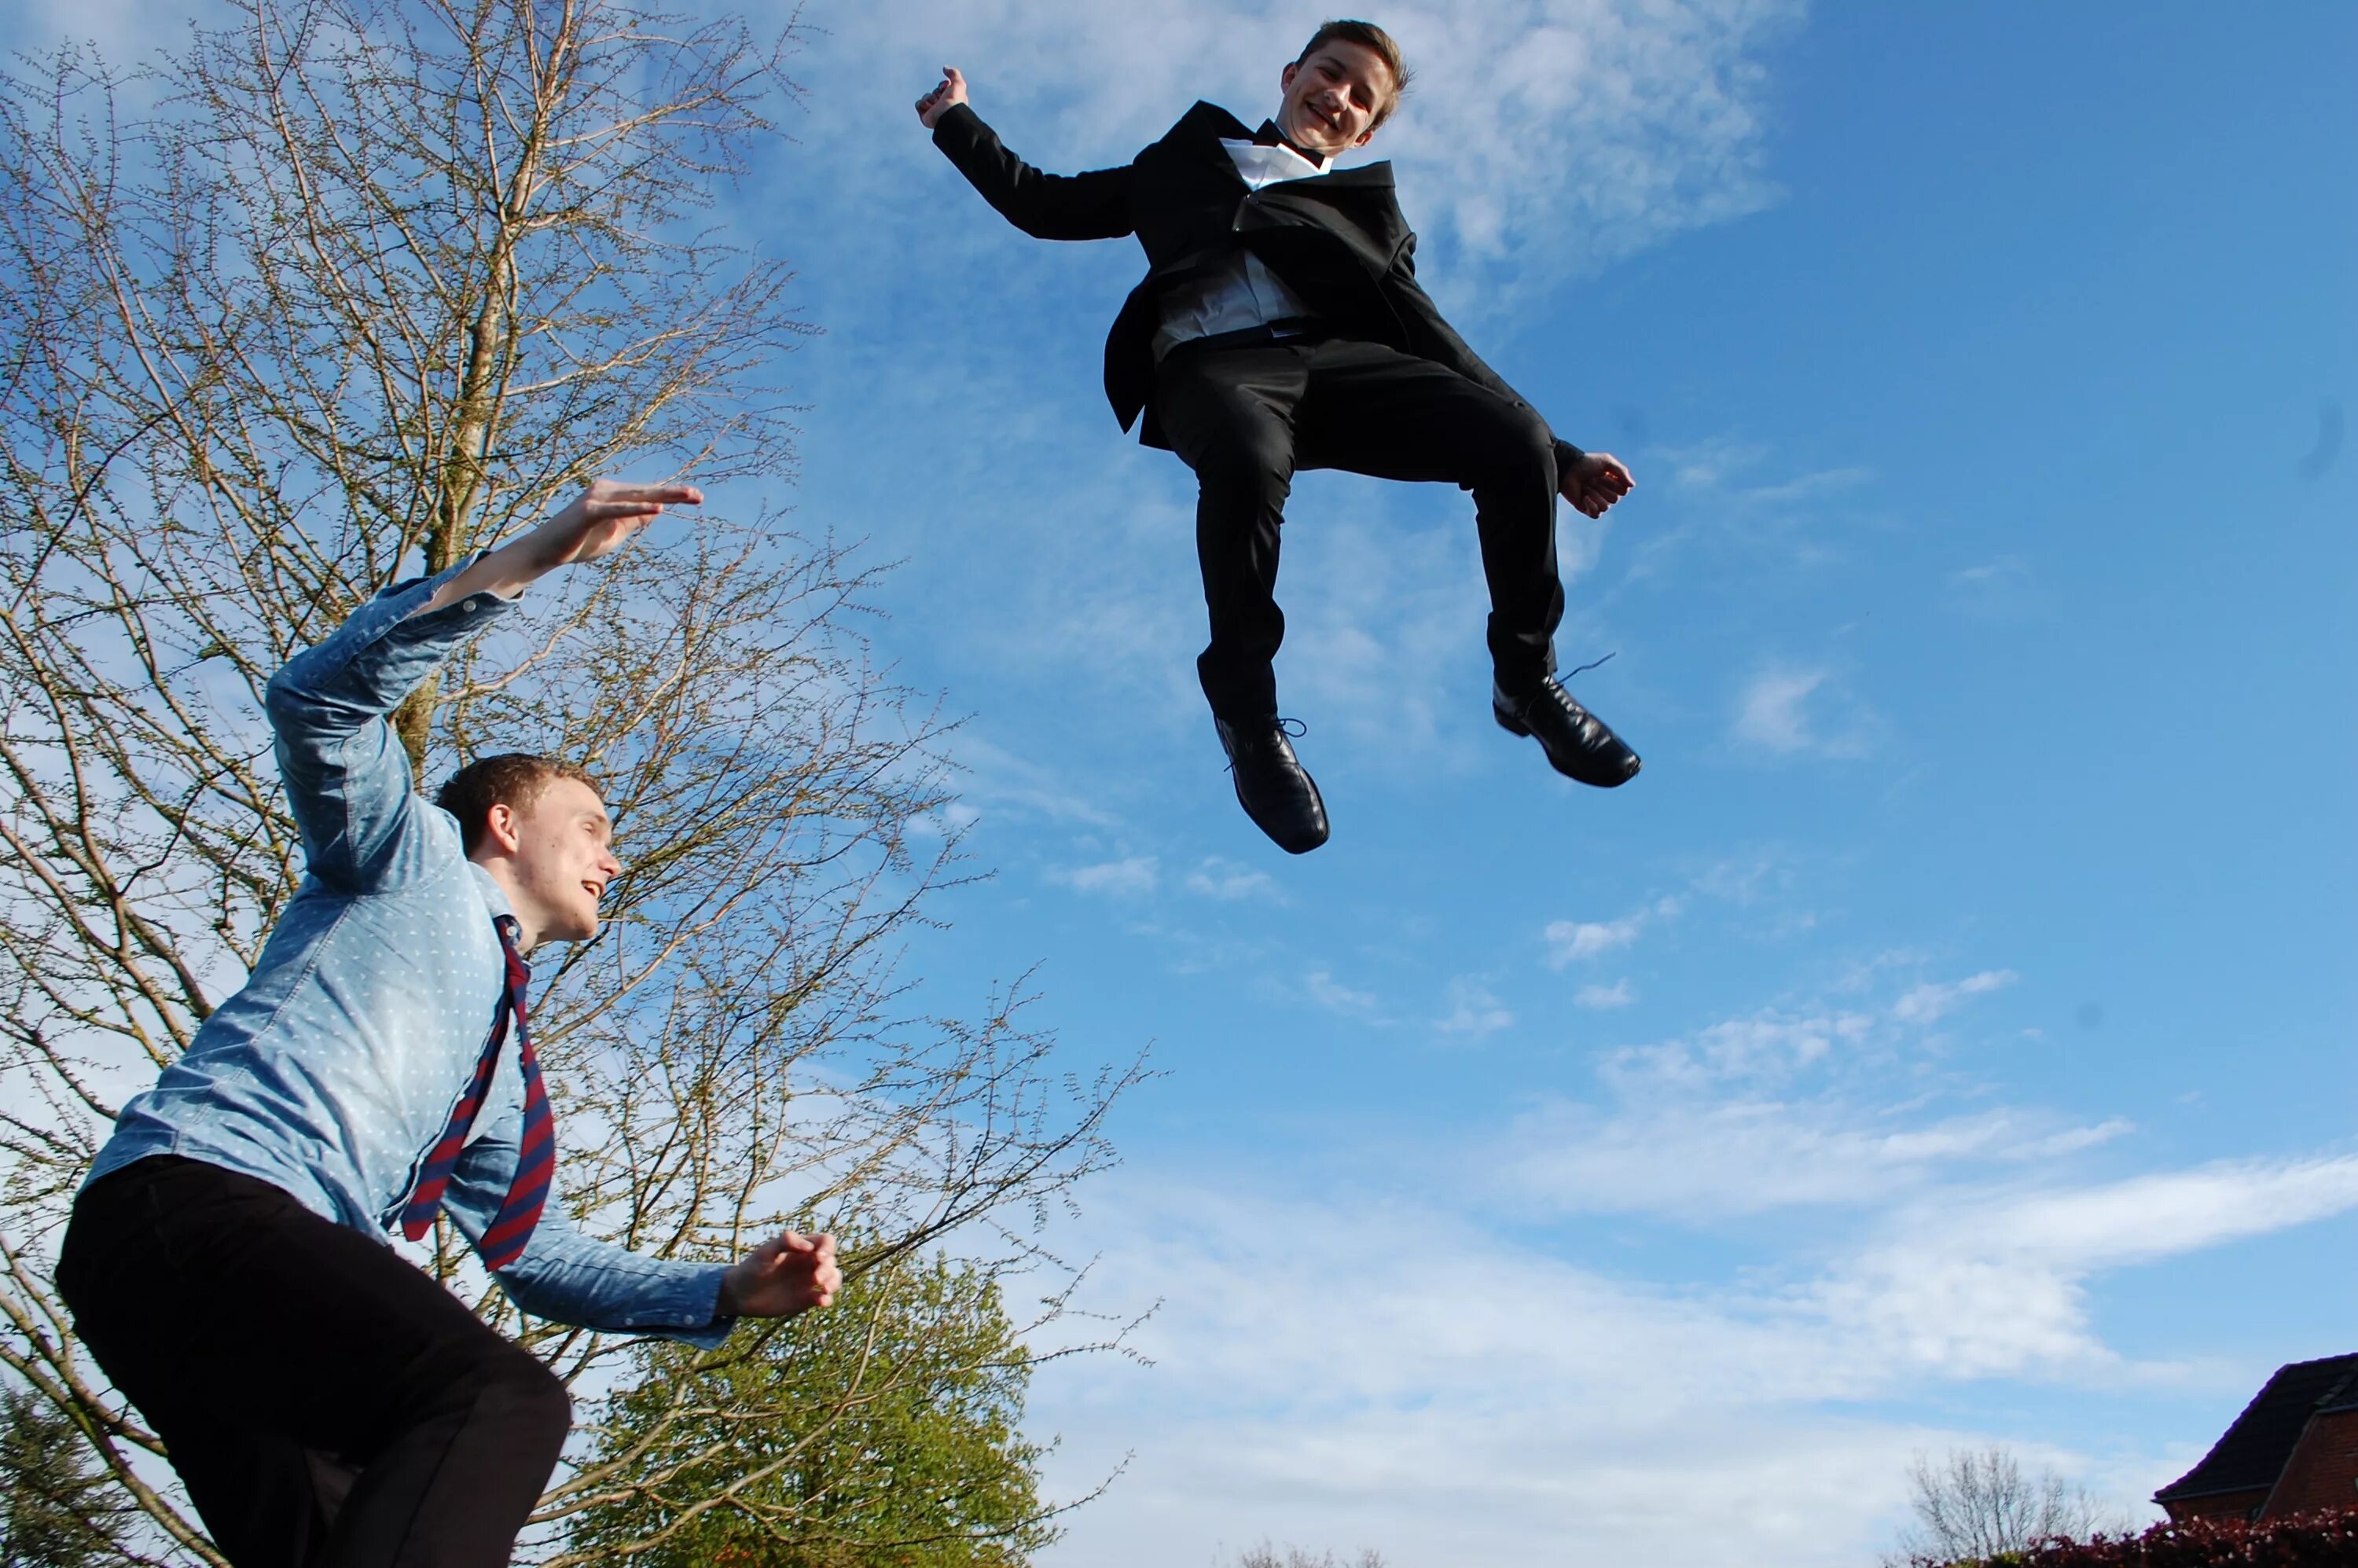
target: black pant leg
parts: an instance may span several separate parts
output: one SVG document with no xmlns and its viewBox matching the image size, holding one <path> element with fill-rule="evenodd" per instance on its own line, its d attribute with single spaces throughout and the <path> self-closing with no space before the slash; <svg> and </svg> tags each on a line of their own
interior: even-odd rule
<svg viewBox="0 0 2358 1568">
<path fill-rule="evenodd" d="M 1271 344 L 1174 350 L 1157 370 L 1157 412 L 1176 452 L 1195 471 L 1199 485 L 1196 539 L 1210 627 L 1210 642 L 1198 660 L 1199 680 L 1215 714 L 1239 719 L 1275 714 L 1277 706 L 1272 662 L 1283 638 L 1284 618 L 1274 599 L 1283 510 L 1294 469 L 1293 412 L 1306 383 L 1307 345 Z"/>
<path fill-rule="evenodd" d="M 61 1250 L 57 1283 L 94 1359 L 163 1437 L 209 1530 L 238 1568 L 489 1568 L 508 1563 L 515 1538 L 555 1465 L 571 1421 L 564 1386 L 534 1357 L 484 1325 L 448 1291 L 372 1238 L 320 1218 L 271 1184 L 196 1162 L 159 1155 L 111 1173 L 81 1195 Z"/>
<path fill-rule="evenodd" d="M 1306 386 L 1295 413 L 1299 467 L 1333 468 L 1387 479 L 1457 483 L 1473 492 L 1483 567 L 1491 602 L 1487 643 L 1501 685 L 1524 690 L 1554 669 L 1553 636 L 1564 610 L 1555 537 L 1556 467 L 1552 434 L 1537 414 L 1434 362 L 1361 341 L 1334 340 L 1320 344 L 1308 357 Z"/>
</svg>

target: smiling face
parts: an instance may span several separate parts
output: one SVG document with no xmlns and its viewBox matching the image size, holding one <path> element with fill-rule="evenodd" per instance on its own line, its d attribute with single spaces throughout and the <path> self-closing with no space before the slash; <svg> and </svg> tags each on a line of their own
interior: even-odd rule
<svg viewBox="0 0 2358 1568">
<path fill-rule="evenodd" d="M 507 874 L 502 878 L 523 927 L 537 941 L 587 941 L 598 933 L 600 900 L 622 869 L 611 848 L 611 823 L 597 790 L 575 778 L 558 777 L 547 780 L 521 808 L 497 803 L 489 809 L 485 844 L 504 850 Z"/>
<path fill-rule="evenodd" d="M 1373 48 L 1336 38 L 1326 40 L 1284 69 L 1282 77 L 1282 98 L 1276 123 L 1281 132 L 1298 146 L 1328 158 L 1367 144 L 1390 105 L 1397 87 L 1391 69 Z"/>
</svg>

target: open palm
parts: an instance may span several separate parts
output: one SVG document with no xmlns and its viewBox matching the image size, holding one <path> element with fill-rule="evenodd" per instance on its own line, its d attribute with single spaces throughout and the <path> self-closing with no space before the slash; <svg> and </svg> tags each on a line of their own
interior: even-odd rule
<svg viewBox="0 0 2358 1568">
<path fill-rule="evenodd" d="M 600 479 L 538 529 L 543 567 L 551 568 L 595 559 L 620 547 L 672 504 L 698 505 L 703 499 L 698 487 L 680 484 L 637 485 Z"/>
</svg>

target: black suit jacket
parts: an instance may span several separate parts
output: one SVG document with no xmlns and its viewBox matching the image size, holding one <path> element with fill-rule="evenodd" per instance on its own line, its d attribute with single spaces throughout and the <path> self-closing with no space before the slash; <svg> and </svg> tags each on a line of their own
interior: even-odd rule
<svg viewBox="0 0 2358 1568">
<path fill-rule="evenodd" d="M 1007 149 L 968 105 L 955 105 L 935 124 L 935 143 L 993 207 L 1024 232 L 1044 239 L 1082 240 L 1138 235 L 1150 266 L 1115 320 L 1105 349 L 1105 391 L 1125 431 L 1144 413 L 1143 442 L 1168 448 L 1151 405 L 1154 371 L 1152 343 L 1165 291 L 1226 257 L 1238 244 L 1249 249 L 1336 330 L 1439 362 L 1520 405 L 1529 406 L 1452 330 L 1414 276 L 1415 239 L 1399 208 L 1390 163 L 1379 163 L 1249 189 L 1220 141 L 1250 138 L 1253 133 L 1227 110 L 1201 101 L 1129 165 L 1067 177 L 1044 173 Z M 1579 451 L 1558 441 L 1560 462 Z"/>
</svg>

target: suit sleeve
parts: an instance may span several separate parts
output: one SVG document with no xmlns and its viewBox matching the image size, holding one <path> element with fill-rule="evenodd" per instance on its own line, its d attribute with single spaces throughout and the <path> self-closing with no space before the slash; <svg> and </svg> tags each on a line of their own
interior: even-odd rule
<svg viewBox="0 0 2358 1568">
<path fill-rule="evenodd" d="M 1123 237 L 1133 232 L 1129 206 L 1131 169 L 1127 166 L 1066 177 L 1044 173 L 1009 150 L 967 104 L 957 104 L 942 115 L 934 127 L 935 143 L 983 197 L 1016 227 L 1037 239 L 1084 240 Z"/>
<path fill-rule="evenodd" d="M 1408 333 L 1411 352 L 1443 364 L 1523 408 L 1531 406 L 1480 358 L 1448 324 L 1415 276 L 1413 259 L 1415 237 L 1412 232 L 1401 246 L 1387 281 L 1387 289 Z M 1585 456 L 1582 449 L 1558 437 L 1554 438 L 1559 470 Z"/>
</svg>

